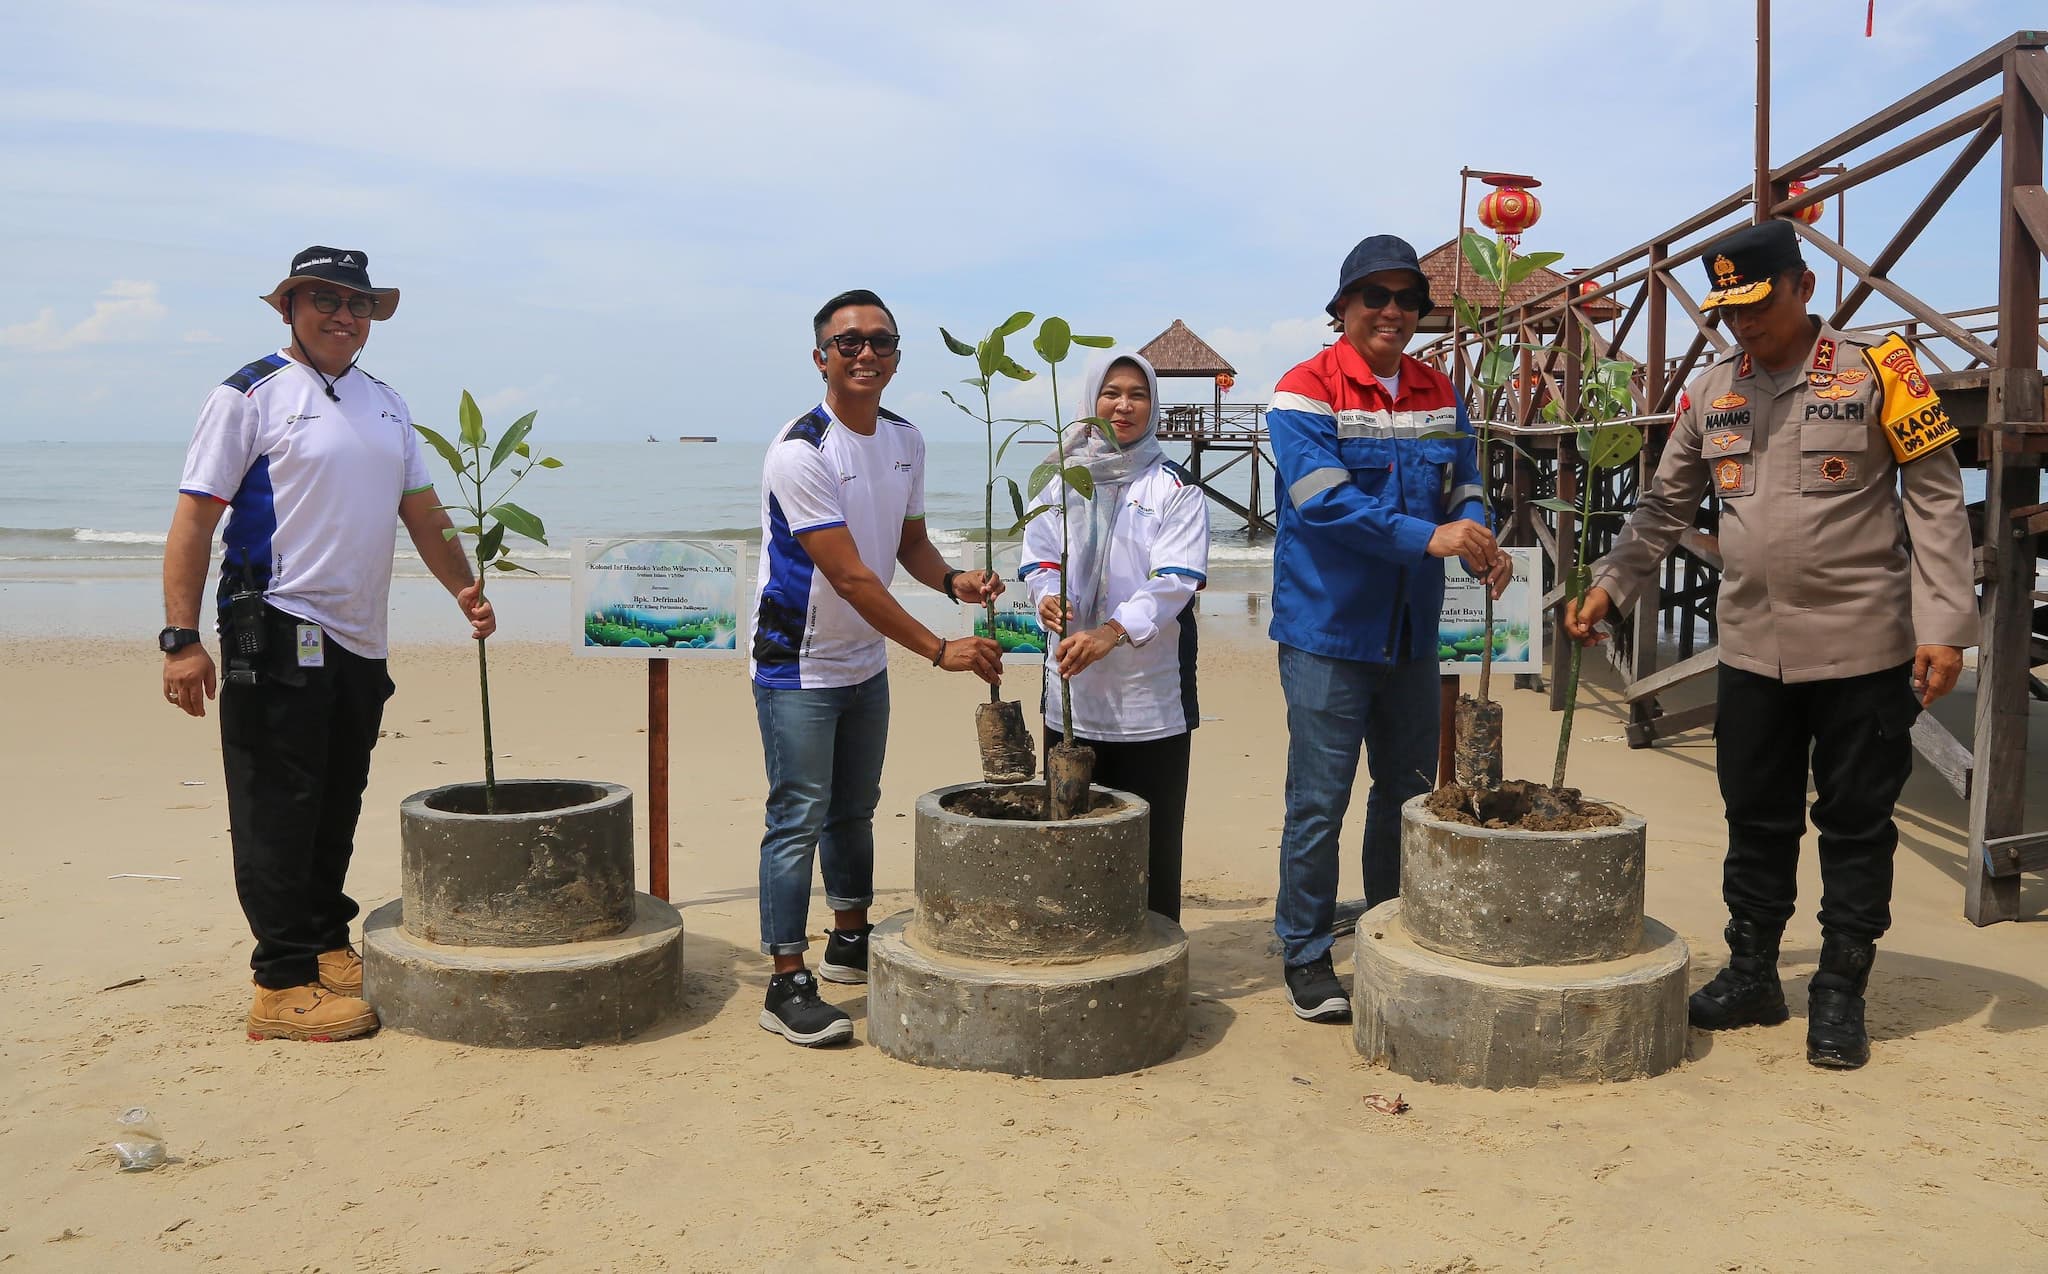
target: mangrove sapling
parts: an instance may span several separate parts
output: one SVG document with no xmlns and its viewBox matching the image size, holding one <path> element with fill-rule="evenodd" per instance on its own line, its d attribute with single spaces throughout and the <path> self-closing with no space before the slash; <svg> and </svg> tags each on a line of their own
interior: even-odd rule
<svg viewBox="0 0 2048 1274">
<path fill-rule="evenodd" d="M 1064 319 L 1049 316 L 1041 324 L 1031 345 L 1048 368 L 1053 410 L 1050 423 L 1035 420 L 1019 425 L 1004 442 L 1004 449 L 1019 435 L 1035 428 L 1047 428 L 1053 435 L 1054 452 L 1034 470 L 1028 482 L 1033 493 L 1056 486 L 1052 501 L 1026 511 L 1022 494 L 1014 480 L 1006 478 L 1017 518 L 1013 531 L 1019 534 L 1032 519 L 1056 513 L 1059 519 L 1058 599 L 1060 615 L 1071 617 L 1068 586 L 1069 550 L 1068 506 L 1070 492 L 1085 501 L 1093 499 L 1094 481 L 1084 464 L 1067 465 L 1065 428 L 1058 398 L 1057 369 L 1076 345 L 1108 349 L 1115 343 L 1112 337 L 1076 335 Z M 1046 771 L 1049 817 L 1056 821 L 1071 818 L 1089 809 L 1094 751 L 1074 741 L 1069 679 L 1060 676 L 1062 743 L 1048 751 Z M 1078 421 L 1103 434 L 1112 446 L 1118 446 L 1112 425 L 1100 417 L 1090 416 Z M 1055 658 L 1056 644 L 1048 642 L 1047 659 Z M 1063 636 L 1070 624 L 1062 624 Z"/>
<path fill-rule="evenodd" d="M 536 572 L 512 560 L 504 543 L 508 530 L 543 545 L 547 543 L 543 520 L 506 498 L 534 468 L 561 468 L 561 462 L 553 457 L 534 458 L 527 438 L 538 412 L 530 412 L 516 421 L 492 444 L 474 398 L 465 389 L 460 402 L 458 443 L 453 443 L 425 425 L 414 424 L 415 429 L 455 472 L 458 500 L 440 505 L 443 510 L 463 515 L 467 520 L 442 532 L 447 539 L 460 534 L 474 536 L 480 599 L 486 570 Z M 482 711 L 486 813 L 496 813 L 495 769 L 486 641 L 476 641 Z M 502 470 L 510 473 L 510 481 L 493 495 L 486 496 L 486 483 Z"/>
<path fill-rule="evenodd" d="M 1596 345 L 1588 334 L 1582 365 L 1594 369 L 1581 386 L 1581 413 L 1590 418 L 1576 429 L 1575 445 L 1586 471 L 1577 505 L 1553 497 L 1535 502 L 1540 507 L 1577 518 L 1571 566 L 1565 575 L 1566 601 L 1574 605 L 1582 601 L 1591 584 L 1588 557 L 1592 521 L 1598 517 L 1622 517 L 1620 510 L 1594 508 L 1598 487 L 1595 475 L 1633 463 L 1645 444 L 1642 428 L 1622 418 L 1634 408 L 1630 385 L 1636 367 L 1631 361 L 1600 359 Z M 1581 670 L 1582 645 L 1572 643 L 1561 726 L 1551 785 L 1556 793 L 1566 792 L 1566 773 Z M 1564 413 L 1553 403 L 1545 413 L 1562 424 Z"/>
<path fill-rule="evenodd" d="M 1523 349 L 1506 330 L 1507 298 L 1512 287 L 1564 255 L 1555 251 L 1520 255 L 1503 235 L 1491 239 L 1468 229 L 1460 240 L 1461 249 L 1478 280 L 1494 287 L 1492 330 L 1477 304 L 1461 294 L 1452 298 L 1461 323 L 1480 337 L 1482 351 L 1475 376 L 1479 409 L 1472 413 L 1483 509 L 1488 526 L 1495 524 L 1490 492 L 1491 454 L 1495 444 L 1514 446 L 1494 436 L 1493 421 L 1498 402 L 1514 379 L 1516 364 Z M 1494 598 L 1490 589 L 1483 590 L 1482 643 L 1477 697 L 1461 695 L 1456 708 L 1455 771 L 1457 784 L 1473 791 L 1489 791 L 1500 786 L 1502 771 L 1502 708 L 1490 695 L 1495 638 Z"/>
<path fill-rule="evenodd" d="M 1032 313 L 1019 311 L 992 330 L 986 338 L 972 347 L 940 328 L 942 338 L 950 352 L 976 360 L 977 375 L 962 382 L 980 391 L 984 406 L 978 414 L 945 390 L 948 401 L 984 426 L 986 471 L 984 491 L 983 569 L 994 571 L 993 501 L 998 467 L 1002 453 L 995 444 L 991 387 L 997 375 L 1019 382 L 1032 380 L 1035 374 L 1019 364 L 1004 351 L 1005 340 L 1031 323 Z M 988 783 L 1021 783 L 1032 779 L 1036 768 L 1035 749 L 1024 720 L 1021 702 L 1002 700 L 999 684 L 990 684 L 988 703 L 977 706 L 976 722 L 984 779 Z M 998 637 L 996 604 L 993 596 L 985 602 L 988 637 Z M 1001 423 L 1022 423 L 1008 418 Z"/>
</svg>

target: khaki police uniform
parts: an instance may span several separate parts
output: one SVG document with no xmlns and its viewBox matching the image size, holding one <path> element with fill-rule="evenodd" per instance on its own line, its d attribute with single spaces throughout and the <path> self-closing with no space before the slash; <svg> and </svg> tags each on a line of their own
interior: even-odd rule
<svg viewBox="0 0 2048 1274">
<path fill-rule="evenodd" d="M 1902 339 L 1873 342 L 1821 324 L 1805 364 L 1775 376 L 1738 351 L 1688 386 L 1655 478 L 1610 551 L 1593 566 L 1592 581 L 1625 610 L 1639 601 L 1708 492 L 1720 499 L 1718 768 L 1731 833 L 1723 888 L 1732 914 L 1778 929 L 1793 915 L 1809 756 L 1818 796 L 1813 808 L 1823 868 L 1822 925 L 1862 941 L 1873 941 L 1888 928 L 1894 804 L 1911 766 L 1910 727 L 1919 710 L 1909 679 L 1917 645 L 1973 646 L 1978 629 L 1970 539 L 1951 422 Z"/>
<path fill-rule="evenodd" d="M 1978 628 L 1970 538 L 1953 444 L 1958 434 L 1903 342 L 1895 336 L 1876 344 L 1822 325 L 1805 369 L 1774 378 L 1738 352 L 1711 368 L 1689 386 L 1652 486 L 1609 553 L 1595 564 L 1592 581 L 1624 609 L 1632 607 L 1708 492 L 1720 498 L 1719 543 L 1724 569 L 1717 604 L 1720 657 L 1725 664 L 1792 683 L 1860 675 L 1912 660 L 1918 645 L 1973 646 Z"/>
</svg>

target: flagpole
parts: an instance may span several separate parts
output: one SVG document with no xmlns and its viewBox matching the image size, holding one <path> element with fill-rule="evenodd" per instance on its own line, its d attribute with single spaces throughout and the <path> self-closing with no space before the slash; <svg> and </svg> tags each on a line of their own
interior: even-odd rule
<svg viewBox="0 0 2048 1274">
<path fill-rule="evenodd" d="M 1759 225 L 1768 219 L 1773 197 L 1769 156 L 1770 77 L 1770 0 L 1758 0 L 1756 22 L 1757 66 L 1755 124 L 1755 166 L 1753 190 L 1753 219 Z"/>
</svg>

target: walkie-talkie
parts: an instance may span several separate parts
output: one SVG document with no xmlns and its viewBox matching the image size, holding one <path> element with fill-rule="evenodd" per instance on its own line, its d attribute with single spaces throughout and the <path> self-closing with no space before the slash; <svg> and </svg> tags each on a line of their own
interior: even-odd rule
<svg viewBox="0 0 2048 1274">
<path fill-rule="evenodd" d="M 267 647 L 267 628 L 263 593 L 259 591 L 243 591 L 230 594 L 227 630 L 223 642 L 227 666 L 226 679 L 230 683 L 252 685 L 258 682 L 258 664 Z"/>
</svg>

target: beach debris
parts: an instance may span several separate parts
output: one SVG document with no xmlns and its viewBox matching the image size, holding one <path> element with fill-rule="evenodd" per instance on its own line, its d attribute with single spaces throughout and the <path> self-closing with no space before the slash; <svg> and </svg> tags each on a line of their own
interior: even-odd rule
<svg viewBox="0 0 2048 1274">
<path fill-rule="evenodd" d="M 159 1233 L 167 1235 L 175 1232 L 191 1222 L 193 1218 L 188 1217 L 178 1220 Z"/>
<path fill-rule="evenodd" d="M 201 780 L 181 780 L 180 785 L 184 787 L 195 787 L 206 786 L 205 781 Z"/>
<path fill-rule="evenodd" d="M 139 975 L 101 988 L 102 992 L 130 987 L 141 984 L 146 981 L 146 977 Z"/>
<path fill-rule="evenodd" d="M 151 1171 L 160 1167 L 169 1159 L 163 1133 L 150 1113 L 145 1107 L 135 1106 L 121 1111 L 115 1118 L 116 1136 L 112 1146 L 123 1172 Z"/>
<path fill-rule="evenodd" d="M 1313 1081 L 1306 1077 L 1297 1075 L 1291 1077 L 1294 1083 L 1305 1086 L 1313 1087 Z"/>
<path fill-rule="evenodd" d="M 46 1240 L 45 1243 L 56 1243 L 85 1238 L 84 1232 L 67 1227 L 58 1235 Z"/>
<path fill-rule="evenodd" d="M 1364 1096 L 1363 1101 L 1369 1107 L 1387 1115 L 1399 1115 L 1405 1113 L 1411 1108 L 1400 1093 L 1391 1098 L 1379 1093 L 1369 1093 Z"/>
<path fill-rule="evenodd" d="M 109 880 L 132 879 L 163 881 L 181 881 L 183 876 L 175 875 L 140 873 L 116 873 L 109 876 Z"/>
</svg>

